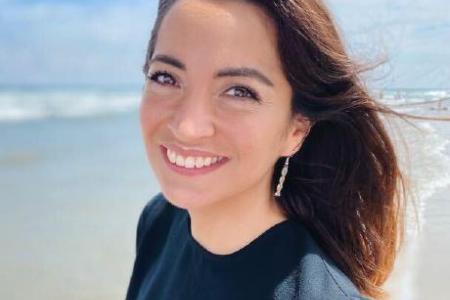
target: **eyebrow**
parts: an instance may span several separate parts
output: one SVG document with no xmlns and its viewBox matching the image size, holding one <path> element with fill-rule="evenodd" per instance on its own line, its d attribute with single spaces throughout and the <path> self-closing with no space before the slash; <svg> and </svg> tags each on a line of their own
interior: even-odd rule
<svg viewBox="0 0 450 300">
<path fill-rule="evenodd" d="M 246 67 L 239 68 L 227 68 L 220 70 L 216 73 L 215 78 L 226 77 L 252 77 L 269 86 L 274 86 L 273 82 L 269 78 L 259 71 L 255 69 Z M 158 61 L 172 66 L 185 71 L 186 67 L 184 63 L 177 59 L 171 56 L 167 55 L 161 54 L 157 55 L 149 61 L 149 65 L 154 62 Z"/>
</svg>

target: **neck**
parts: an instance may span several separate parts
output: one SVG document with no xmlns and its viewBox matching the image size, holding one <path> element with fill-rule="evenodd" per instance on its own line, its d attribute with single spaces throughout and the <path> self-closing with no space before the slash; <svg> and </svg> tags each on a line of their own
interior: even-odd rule
<svg viewBox="0 0 450 300">
<path fill-rule="evenodd" d="M 287 219 L 277 204 L 271 193 L 255 193 L 253 190 L 251 193 L 230 199 L 222 200 L 206 207 L 197 208 L 188 210 L 191 222 L 191 232 L 194 239 L 211 253 L 223 255 L 235 252 L 244 247 L 272 226 Z"/>
</svg>

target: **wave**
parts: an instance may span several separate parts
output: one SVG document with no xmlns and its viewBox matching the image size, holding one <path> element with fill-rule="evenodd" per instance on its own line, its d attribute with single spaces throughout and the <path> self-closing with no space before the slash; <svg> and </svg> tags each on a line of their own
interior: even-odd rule
<svg viewBox="0 0 450 300">
<path fill-rule="evenodd" d="M 429 121 L 415 121 L 416 128 L 404 123 L 397 123 L 396 130 L 389 132 L 393 136 L 402 170 L 408 180 L 409 186 L 414 194 L 416 212 L 412 203 L 407 205 L 406 219 L 407 223 L 405 244 L 397 262 L 394 272 L 387 285 L 393 294 L 395 299 L 410 300 L 416 299 L 416 290 L 415 283 L 418 279 L 419 274 L 418 267 L 420 244 L 419 236 L 427 223 L 426 212 L 428 206 L 433 204 L 433 195 L 450 184 L 450 160 L 448 147 L 450 143 L 450 129 Z M 424 108 L 416 107 L 410 112 L 416 114 L 421 113 Z M 428 110 L 427 115 L 433 114 Z"/>
<path fill-rule="evenodd" d="M 60 117 L 64 118 L 90 116 L 124 112 L 137 109 L 140 99 L 140 89 L 134 89 L 94 88 L 89 89 L 77 88 L 48 88 L 26 89 L 2 88 L 0 91 L 0 122 L 17 121 L 23 121 L 56 117 Z M 378 92 L 377 97 L 383 102 L 390 105 L 397 105 L 419 103 L 428 101 L 431 103 L 439 99 L 450 97 L 450 90 L 383 90 Z"/>
<path fill-rule="evenodd" d="M 23 121 L 58 117 L 65 118 L 91 116 L 131 111 L 138 108 L 140 97 L 140 92 L 133 90 L 120 91 L 116 90 L 54 90 L 27 90 L 23 91 L 11 90 L 6 90 L 0 91 L 0 122 Z"/>
</svg>

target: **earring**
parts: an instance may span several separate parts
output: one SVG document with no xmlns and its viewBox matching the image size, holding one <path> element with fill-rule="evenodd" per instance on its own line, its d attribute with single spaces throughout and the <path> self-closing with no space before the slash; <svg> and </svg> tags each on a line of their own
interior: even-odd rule
<svg viewBox="0 0 450 300">
<path fill-rule="evenodd" d="M 282 169 L 280 179 L 279 177 L 279 182 L 276 188 L 276 192 L 273 195 L 279 197 L 281 194 L 281 192 L 285 178 L 288 172 L 289 160 L 291 157 L 293 155 L 299 150 L 305 139 L 309 134 L 310 130 L 311 127 L 308 127 L 306 133 L 303 138 L 301 142 L 299 143 L 294 151 L 294 154 L 291 155 L 286 158 L 284 165 Z"/>
<path fill-rule="evenodd" d="M 277 186 L 276 191 L 274 195 L 275 196 L 279 197 L 281 194 L 281 192 L 286 175 L 287 175 L 289 162 L 290 156 L 288 156 L 285 161 L 284 165 L 282 169 L 281 174 L 278 185 Z"/>
</svg>

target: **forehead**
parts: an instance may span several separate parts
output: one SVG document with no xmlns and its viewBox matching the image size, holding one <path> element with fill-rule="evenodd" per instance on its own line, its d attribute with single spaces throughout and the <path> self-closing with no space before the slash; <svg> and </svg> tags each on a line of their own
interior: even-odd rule
<svg viewBox="0 0 450 300">
<path fill-rule="evenodd" d="M 230 65 L 256 65 L 270 72 L 280 70 L 280 61 L 278 56 L 276 31 L 271 20 L 260 7 L 245 1 L 233 0 L 179 0 L 169 11 L 163 21 L 159 30 L 155 53 L 173 54 L 188 63 L 207 62 L 212 66 L 225 64 Z"/>
</svg>

